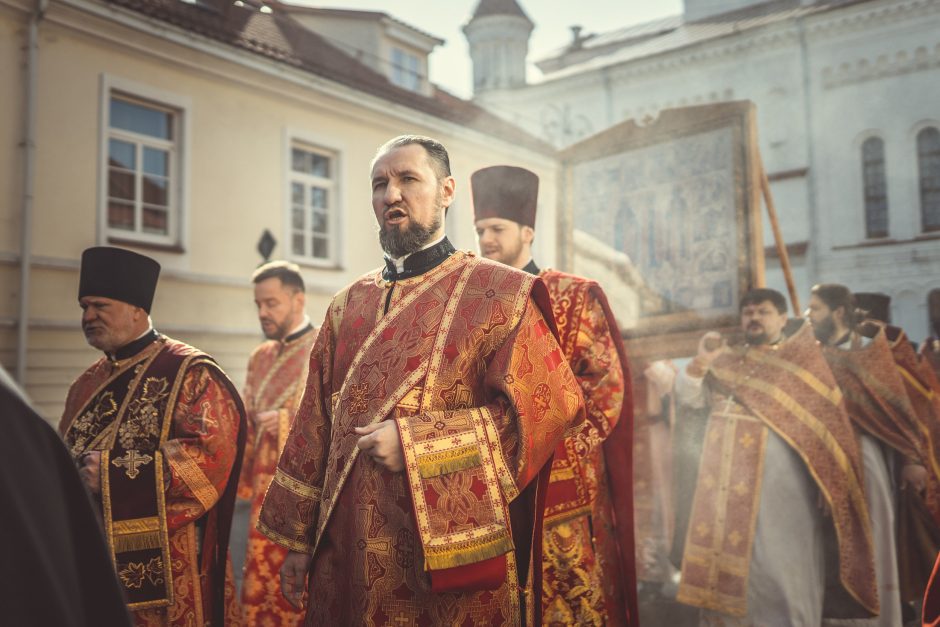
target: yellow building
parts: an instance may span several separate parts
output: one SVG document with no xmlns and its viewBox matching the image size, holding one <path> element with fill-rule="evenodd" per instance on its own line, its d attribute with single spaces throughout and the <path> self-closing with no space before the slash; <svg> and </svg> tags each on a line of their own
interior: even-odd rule
<svg viewBox="0 0 940 627">
<path fill-rule="evenodd" d="M 556 162 L 550 147 L 471 104 L 433 87 L 422 74 L 427 59 L 409 60 L 443 42 L 394 20 L 345 16 L 389 39 L 378 48 L 384 54 L 400 45 L 406 66 L 352 53 L 349 46 L 316 33 L 309 23 L 317 13 L 297 13 L 282 4 L 261 5 L 253 0 L 113 0 L 0 0 L 0 255 L 0 362 L 24 378 L 27 391 L 47 419 L 58 420 L 69 382 L 99 355 L 84 343 L 77 300 L 79 258 L 84 247 L 107 244 L 125 246 L 155 257 L 164 266 L 152 315 L 157 329 L 210 352 L 240 385 L 249 352 L 261 339 L 248 276 L 262 260 L 255 246 L 267 228 L 278 242 L 272 256 L 301 263 L 308 285 L 309 313 L 318 325 L 332 294 L 361 274 L 381 264 L 368 181 L 368 165 L 377 146 L 399 133 L 425 133 L 441 140 L 450 151 L 459 194 L 448 216 L 448 232 L 458 248 L 475 248 L 469 192 L 469 173 L 488 164 L 510 163 L 529 168 L 542 176 L 538 256 L 544 266 L 554 262 Z"/>
</svg>

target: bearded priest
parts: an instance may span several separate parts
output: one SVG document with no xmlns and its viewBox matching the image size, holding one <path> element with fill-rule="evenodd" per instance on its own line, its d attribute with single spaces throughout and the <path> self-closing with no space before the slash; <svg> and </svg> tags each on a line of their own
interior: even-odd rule
<svg viewBox="0 0 940 627">
<path fill-rule="evenodd" d="M 285 597 L 298 605 L 307 591 L 306 625 L 462 624 L 539 624 L 540 511 L 552 452 L 565 433 L 584 419 L 584 399 L 558 345 L 547 290 L 538 278 L 455 249 L 444 234 L 443 219 L 456 191 L 446 149 L 435 139 L 409 135 L 395 138 L 380 147 L 371 165 L 372 201 L 386 264 L 345 287 L 331 302 L 311 355 L 306 389 L 260 515 L 258 529 L 289 550 L 280 574 Z"/>
</svg>

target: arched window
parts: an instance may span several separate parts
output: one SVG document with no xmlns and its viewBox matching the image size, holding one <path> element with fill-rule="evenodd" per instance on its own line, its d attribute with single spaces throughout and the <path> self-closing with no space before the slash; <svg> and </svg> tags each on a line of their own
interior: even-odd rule
<svg viewBox="0 0 940 627">
<path fill-rule="evenodd" d="M 888 202 L 885 170 L 884 143 L 882 139 L 873 137 L 866 140 L 862 145 L 862 156 L 866 233 L 867 238 L 884 237 L 888 235 Z"/>
<path fill-rule="evenodd" d="M 929 127 L 920 131 L 917 136 L 917 145 L 920 197 L 923 231 L 933 231 L 940 230 L 940 131 L 935 127 Z"/>
</svg>

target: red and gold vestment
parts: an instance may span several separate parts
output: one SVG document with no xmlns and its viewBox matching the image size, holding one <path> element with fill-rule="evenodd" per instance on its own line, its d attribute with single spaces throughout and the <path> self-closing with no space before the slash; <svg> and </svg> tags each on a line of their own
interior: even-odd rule
<svg viewBox="0 0 940 627">
<path fill-rule="evenodd" d="M 584 395 L 587 421 L 556 447 L 547 496 L 543 542 L 543 615 L 546 624 L 634 624 L 637 610 L 633 526 L 632 441 L 632 405 L 629 367 L 618 326 L 600 286 L 594 281 L 552 270 L 539 273 L 548 289 L 563 351 Z"/>
<path fill-rule="evenodd" d="M 186 344 L 160 336 L 134 355 L 118 361 L 101 358 L 72 383 L 59 429 L 74 459 L 91 450 L 101 452 L 102 483 L 100 504 L 108 543 L 136 625 L 181 626 L 219 624 L 224 616 L 226 625 L 241 625 L 241 610 L 235 595 L 227 546 L 245 430 L 244 408 L 236 389 L 211 358 Z"/>
<path fill-rule="evenodd" d="M 314 347 L 304 396 L 260 515 L 259 529 L 283 547 L 312 554 L 308 587 L 307 624 L 334 625 L 437 624 L 519 624 L 521 592 L 531 615 L 535 578 L 522 576 L 532 556 L 540 560 L 538 544 L 532 554 L 538 485 L 557 442 L 583 415 L 583 398 L 553 334 L 548 296 L 541 281 L 505 266 L 458 251 L 432 269 L 416 277 L 386 283 L 377 271 L 366 275 L 334 297 Z M 357 449 L 355 427 L 386 420 L 397 422 L 406 469 L 399 473 L 387 471 Z"/>
<path fill-rule="evenodd" d="M 913 412 L 909 419 L 923 456 L 923 464 L 927 471 L 926 488 L 922 494 L 906 488 L 898 494 L 898 566 L 901 600 L 916 601 L 921 598 L 931 576 L 934 556 L 940 548 L 940 396 L 940 387 L 933 369 L 927 359 L 917 354 L 902 329 L 888 325 L 883 329 Z"/>
<path fill-rule="evenodd" d="M 251 500 L 250 524 L 242 590 L 242 604 L 247 625 L 280 625 L 286 627 L 299 624 L 304 613 L 290 605 L 281 593 L 279 572 L 287 550 L 272 542 L 255 528 L 265 494 L 276 470 L 278 460 L 303 391 L 310 355 L 317 333 L 312 326 L 305 331 L 281 341 L 271 340 L 260 345 L 250 356 L 243 395 L 249 420 L 248 435 L 239 488 L 239 497 Z M 278 411 L 278 429 L 276 434 L 258 430 L 253 418 L 254 414 L 267 411 Z"/>
<path fill-rule="evenodd" d="M 785 441 L 802 460 L 829 507 L 838 542 L 838 587 L 865 612 L 877 614 L 879 606 L 875 578 L 871 530 L 862 480 L 863 476 L 859 445 L 844 407 L 843 396 L 807 323 L 797 333 L 773 347 L 726 347 L 712 364 L 706 376 L 713 396 L 683 558 L 681 581 L 677 597 L 680 602 L 740 617 L 747 612 L 748 577 L 754 543 L 768 428 Z"/>
<path fill-rule="evenodd" d="M 917 416 L 911 403 L 901 371 L 895 366 L 895 358 L 883 328 L 878 328 L 868 344 L 847 349 L 825 346 L 823 352 L 844 396 L 849 417 L 858 428 L 879 440 L 902 455 L 908 462 L 926 465 L 922 438 Z"/>
</svg>

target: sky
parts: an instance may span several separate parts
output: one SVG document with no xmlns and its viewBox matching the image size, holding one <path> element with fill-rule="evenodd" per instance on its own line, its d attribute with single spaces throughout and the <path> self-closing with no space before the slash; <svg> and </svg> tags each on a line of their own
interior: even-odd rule
<svg viewBox="0 0 940 627">
<path fill-rule="evenodd" d="M 444 45 L 436 48 L 431 56 L 430 79 L 456 95 L 468 98 L 472 95 L 472 70 L 467 43 L 461 28 L 469 19 L 479 0 L 334 0 L 287 0 L 292 3 L 323 7 L 383 11 L 404 22 L 447 41 Z M 533 61 L 567 44 L 571 38 L 570 25 L 582 25 L 584 34 L 602 32 L 682 12 L 682 0 L 519 0 L 520 4 L 535 24 L 535 28 L 530 39 L 529 60 L 531 66 Z M 539 72 L 534 67 L 529 70 L 530 76 L 538 76 Z"/>
</svg>

